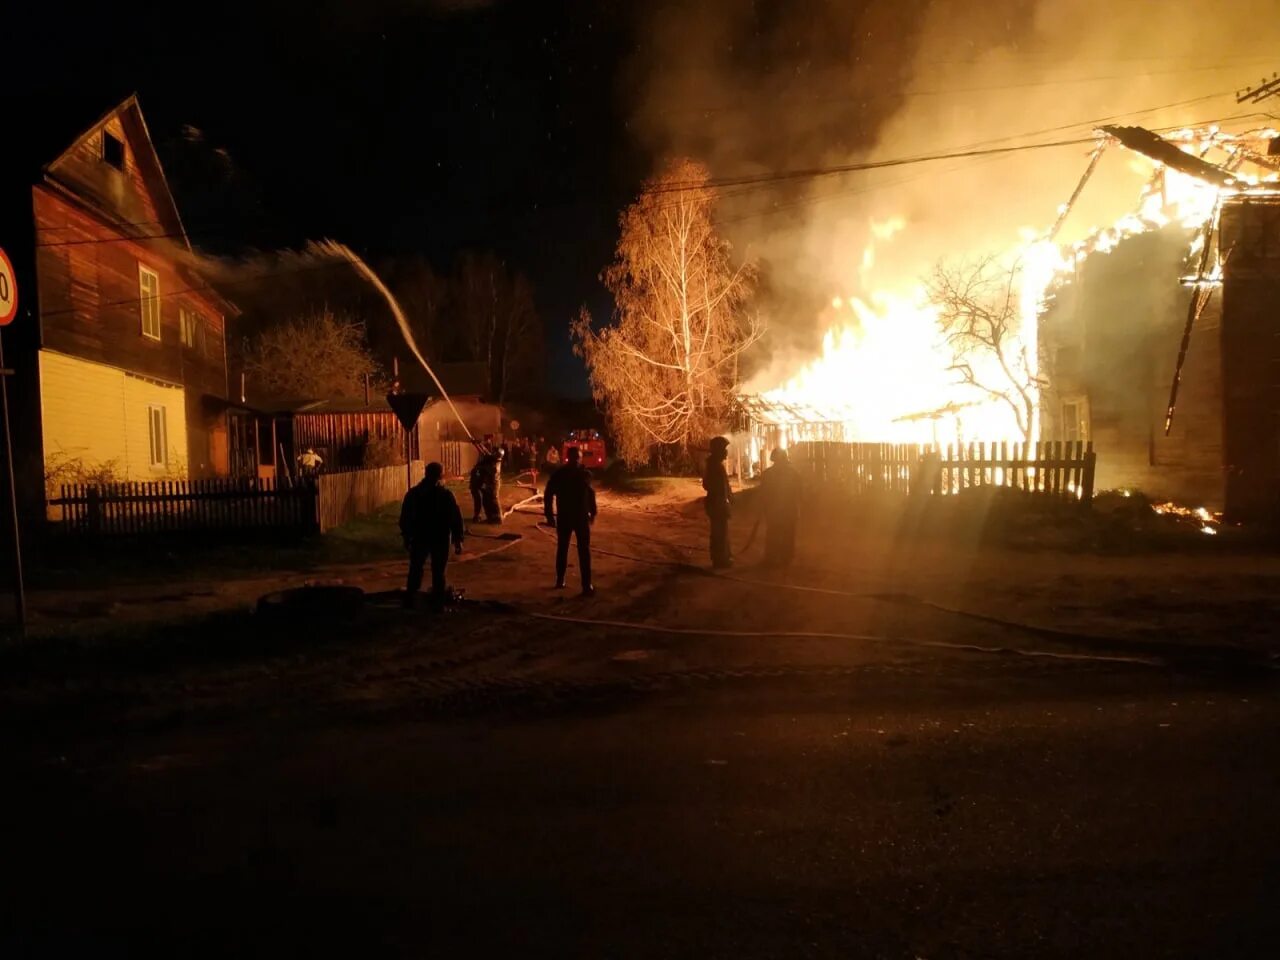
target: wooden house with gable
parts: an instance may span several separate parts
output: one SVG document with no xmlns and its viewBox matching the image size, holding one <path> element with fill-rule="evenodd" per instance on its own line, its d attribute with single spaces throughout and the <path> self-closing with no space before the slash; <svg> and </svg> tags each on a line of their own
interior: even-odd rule
<svg viewBox="0 0 1280 960">
<path fill-rule="evenodd" d="M 88 112 L 44 99 L 19 106 L 12 139 L 20 161 L 9 156 L 0 195 L 0 243 L 15 262 L 20 280 L 19 316 L 5 334 L 6 358 L 15 369 L 12 388 L 18 485 L 26 508 L 32 507 L 49 484 L 92 477 L 139 481 L 226 476 L 232 471 L 236 419 L 229 400 L 224 324 L 236 310 L 203 278 L 136 97 L 129 96 L 104 111 L 102 103 Z"/>
</svg>

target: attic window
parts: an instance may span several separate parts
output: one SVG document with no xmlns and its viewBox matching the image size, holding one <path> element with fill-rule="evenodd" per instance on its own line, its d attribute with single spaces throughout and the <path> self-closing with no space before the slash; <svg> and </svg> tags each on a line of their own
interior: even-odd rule
<svg viewBox="0 0 1280 960">
<path fill-rule="evenodd" d="M 104 130 L 102 134 L 102 161 L 118 170 L 123 170 L 125 162 L 124 142 L 112 134 Z"/>
</svg>

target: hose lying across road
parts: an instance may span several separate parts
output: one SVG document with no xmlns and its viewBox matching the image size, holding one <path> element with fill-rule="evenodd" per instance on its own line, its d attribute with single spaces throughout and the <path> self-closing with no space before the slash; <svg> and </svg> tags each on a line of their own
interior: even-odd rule
<svg viewBox="0 0 1280 960">
<path fill-rule="evenodd" d="M 830 596 L 918 606 L 1056 641 L 1101 650 L 1140 647 L 1143 652 L 1130 655 L 1103 653 L 1068 653 L 898 638 L 873 635 L 784 631 L 742 631 L 665 627 L 656 625 L 582 618 L 569 618 L 547 614 L 527 614 L 537 618 L 670 634 L 756 638 L 838 639 L 940 648 L 997 654 L 1008 654 L 1057 659 L 1111 662 L 1157 666 L 1168 665 L 1170 658 L 1228 660 L 1276 669 L 1275 659 L 1238 647 L 1197 647 L 1185 644 L 1156 644 L 1056 629 L 956 608 L 908 594 L 876 592 L 859 592 L 757 579 L 714 571 L 682 561 L 660 560 L 600 549 L 593 545 L 591 552 L 647 565 L 662 566 L 711 578 L 763 587 Z M 687 549 L 682 545 L 647 536 L 643 538 L 671 547 Z M 555 536 L 540 523 L 535 523 L 535 528 L 551 540 Z M 1152 655 L 1152 649 L 1158 649 L 1162 655 Z"/>
<path fill-rule="evenodd" d="M 820 639 L 856 641 L 996 654 L 1003 654 L 1080 661 L 1101 661 L 1152 666 L 1163 665 L 1163 661 L 1157 658 L 1129 656 L 1064 653 L 1008 647 L 999 647 L 878 635 L 811 631 L 751 631 L 699 628 L 683 628 L 591 618 L 570 617 L 550 614 L 530 613 L 526 615 L 535 619 L 611 627 L 617 629 L 677 635 L 726 637 L 748 639 Z"/>
</svg>

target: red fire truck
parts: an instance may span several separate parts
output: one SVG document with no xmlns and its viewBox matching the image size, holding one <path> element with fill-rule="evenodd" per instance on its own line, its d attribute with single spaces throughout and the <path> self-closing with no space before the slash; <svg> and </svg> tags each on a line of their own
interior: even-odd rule
<svg viewBox="0 0 1280 960">
<path fill-rule="evenodd" d="M 567 461 L 569 448 L 576 447 L 580 450 L 580 460 L 582 465 L 588 468 L 603 468 L 606 462 L 606 450 L 604 441 L 597 430 L 586 429 L 582 430 L 571 431 L 562 445 L 561 452 L 562 463 Z"/>
</svg>

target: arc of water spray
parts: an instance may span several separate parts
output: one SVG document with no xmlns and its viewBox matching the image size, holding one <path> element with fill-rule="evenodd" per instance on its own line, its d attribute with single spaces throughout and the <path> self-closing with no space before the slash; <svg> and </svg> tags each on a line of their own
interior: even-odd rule
<svg viewBox="0 0 1280 960">
<path fill-rule="evenodd" d="M 476 447 L 480 446 L 466 424 L 443 385 L 418 347 L 399 303 L 381 279 L 357 254 L 344 244 L 333 240 L 328 239 L 313 243 L 309 245 L 320 255 L 346 260 L 379 291 L 390 307 L 411 352 L 431 378 L 469 439 Z"/>
</svg>

